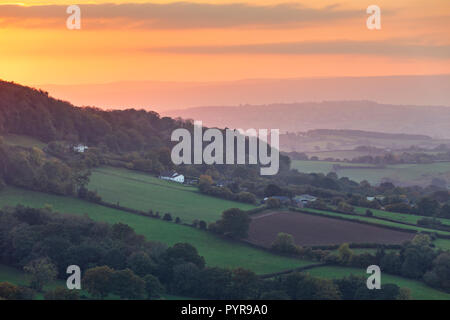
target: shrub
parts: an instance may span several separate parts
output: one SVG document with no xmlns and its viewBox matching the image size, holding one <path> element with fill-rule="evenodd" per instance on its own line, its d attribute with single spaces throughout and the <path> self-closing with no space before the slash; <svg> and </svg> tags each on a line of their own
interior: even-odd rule
<svg viewBox="0 0 450 320">
<path fill-rule="evenodd" d="M 64 288 L 60 287 L 53 290 L 46 292 L 44 295 L 45 300 L 79 300 L 79 292 L 76 290 L 71 290 Z"/>
<path fill-rule="evenodd" d="M 237 199 L 238 201 L 247 203 L 254 204 L 256 203 L 256 196 L 253 194 L 249 192 L 240 192 L 237 197 Z"/>
<path fill-rule="evenodd" d="M 161 293 L 165 292 L 164 291 L 164 286 L 160 283 L 159 279 L 154 276 L 150 274 L 147 274 L 143 279 L 145 282 L 145 290 L 148 299 L 156 299 L 160 297 Z"/>
<path fill-rule="evenodd" d="M 354 211 L 354 207 L 350 205 L 343 201 L 341 201 L 340 203 L 339 201 L 338 208 L 337 206 L 338 211 L 345 213 L 353 213 Z"/>
<path fill-rule="evenodd" d="M 342 243 L 338 249 L 338 255 L 341 262 L 341 263 L 346 264 L 348 264 L 350 261 L 353 255 L 353 251 L 350 248 L 348 243 Z"/>
<path fill-rule="evenodd" d="M 318 200 L 307 203 L 307 207 L 310 208 L 320 210 L 329 210 L 329 208 L 327 204 L 322 200 Z"/>
<path fill-rule="evenodd" d="M 284 254 L 296 254 L 298 253 L 298 249 L 296 245 L 295 244 L 293 236 L 289 234 L 285 233 L 278 233 L 276 240 L 272 243 L 271 248 L 273 251 Z"/>
<path fill-rule="evenodd" d="M 237 208 L 233 208 L 227 210 L 222 213 L 222 218 L 215 223 L 215 231 L 233 238 L 245 238 L 248 236 L 248 232 L 250 225 L 251 219 L 247 213 Z"/>
<path fill-rule="evenodd" d="M 207 223 L 205 221 L 201 220 L 200 222 L 199 220 L 199 228 L 203 230 L 206 230 L 207 228 Z"/>
<path fill-rule="evenodd" d="M 386 205 L 385 208 L 386 211 L 404 213 L 414 213 L 414 212 L 413 208 L 409 205 L 405 203 L 393 203 L 395 204 Z"/>
<path fill-rule="evenodd" d="M 279 208 L 281 207 L 281 203 L 278 199 L 274 198 L 270 198 L 267 200 L 267 204 L 268 208 Z"/>
<path fill-rule="evenodd" d="M 431 227 L 439 226 L 443 224 L 442 223 L 441 221 L 434 218 L 423 218 L 419 220 L 418 219 L 417 224 L 418 226 Z"/>
</svg>

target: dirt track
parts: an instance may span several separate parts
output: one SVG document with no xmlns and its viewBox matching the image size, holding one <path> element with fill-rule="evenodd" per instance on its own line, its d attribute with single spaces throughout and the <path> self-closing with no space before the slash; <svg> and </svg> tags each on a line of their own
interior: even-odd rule
<svg viewBox="0 0 450 320">
<path fill-rule="evenodd" d="M 248 240 L 253 243 L 267 247 L 270 247 L 279 232 L 287 233 L 292 235 L 297 245 L 306 246 L 340 244 L 345 242 L 352 243 L 370 243 L 393 244 L 399 244 L 414 237 L 414 234 L 353 222 L 317 216 L 295 212 L 275 212 L 262 214 L 253 217 L 250 228 Z"/>
</svg>

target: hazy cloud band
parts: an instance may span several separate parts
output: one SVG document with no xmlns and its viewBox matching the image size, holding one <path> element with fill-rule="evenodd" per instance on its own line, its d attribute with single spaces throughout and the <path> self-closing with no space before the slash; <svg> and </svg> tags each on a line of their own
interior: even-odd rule
<svg viewBox="0 0 450 320">
<path fill-rule="evenodd" d="M 96 27 L 105 26 L 104 20 L 120 20 L 121 25 L 116 27 L 132 27 L 162 29 L 217 28 L 247 26 L 272 26 L 292 24 L 296 25 L 324 21 L 330 22 L 343 19 L 356 18 L 364 15 L 364 10 L 340 10 L 338 5 L 315 9 L 306 7 L 299 4 L 289 3 L 274 5 L 254 5 L 242 3 L 222 4 L 216 4 L 182 2 L 162 4 L 147 3 L 143 4 L 132 3 L 126 4 L 96 4 L 80 5 L 83 19 L 103 21 Z M 29 25 L 25 21 L 29 19 L 48 19 L 49 21 L 42 21 L 42 26 L 53 26 L 55 19 L 67 19 L 66 6 L 60 5 L 41 5 L 31 6 L 9 5 L 0 5 L 0 25 L 7 23 L 25 27 Z M 95 23 L 91 25 L 96 28 Z"/>
<path fill-rule="evenodd" d="M 273 43 L 242 45 L 218 46 L 188 46 L 168 47 L 148 48 L 146 52 L 180 54 L 269 54 L 292 55 L 327 54 L 350 54 L 373 55 L 416 57 L 445 58 L 450 58 L 450 45 L 436 46 L 429 46 L 417 44 L 403 43 L 400 41 L 394 41 L 369 42 L 346 41 L 324 42 L 301 42 Z"/>
</svg>

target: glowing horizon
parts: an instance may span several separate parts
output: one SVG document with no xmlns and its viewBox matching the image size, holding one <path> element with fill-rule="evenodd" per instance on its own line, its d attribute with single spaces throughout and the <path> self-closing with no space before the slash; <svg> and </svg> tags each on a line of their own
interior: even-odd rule
<svg viewBox="0 0 450 320">
<path fill-rule="evenodd" d="M 262 78 L 266 79 L 324 77 L 450 74 L 450 2 L 443 0 L 376 1 L 382 11 L 382 30 L 367 30 L 365 22 L 368 16 L 365 11 L 372 2 L 351 0 L 338 5 L 333 0 L 292 2 L 270 0 L 222 1 L 203 1 L 191 0 L 187 2 L 167 1 L 115 1 L 113 5 L 106 1 L 77 1 L 82 10 L 82 30 L 67 30 L 65 24 L 68 15 L 64 11 L 71 1 L 22 1 L 0 1 L 0 66 L 2 79 L 30 85 L 49 84 L 82 84 L 130 81 L 175 81 L 179 82 L 224 81 Z"/>
</svg>

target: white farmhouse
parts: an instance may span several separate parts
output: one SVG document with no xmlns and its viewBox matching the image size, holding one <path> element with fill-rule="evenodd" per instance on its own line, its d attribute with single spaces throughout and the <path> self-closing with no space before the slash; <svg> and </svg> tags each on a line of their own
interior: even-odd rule
<svg viewBox="0 0 450 320">
<path fill-rule="evenodd" d="M 73 149 L 75 152 L 84 153 L 87 149 L 88 151 L 88 146 L 80 144 L 79 144 L 75 146 L 74 145 Z"/>
<path fill-rule="evenodd" d="M 164 172 L 166 173 L 162 173 L 159 178 L 163 180 L 173 181 L 179 183 L 183 183 L 185 182 L 185 178 L 184 175 L 180 174 L 179 174 L 176 172 Z"/>
</svg>

